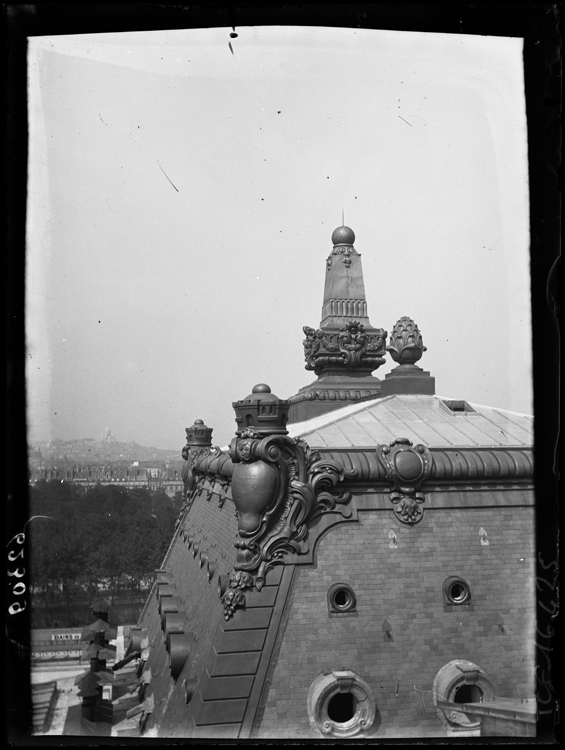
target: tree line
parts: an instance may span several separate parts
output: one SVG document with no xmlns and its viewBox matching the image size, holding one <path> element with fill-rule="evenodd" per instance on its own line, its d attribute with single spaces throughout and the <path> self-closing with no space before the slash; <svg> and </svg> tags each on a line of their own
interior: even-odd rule
<svg viewBox="0 0 565 750">
<path fill-rule="evenodd" d="M 37 516 L 28 526 L 30 579 L 33 594 L 43 597 L 46 607 L 50 601 L 63 598 L 66 603 L 88 598 L 89 604 L 104 592 L 112 604 L 120 592 L 128 592 L 132 598 L 145 590 L 161 563 L 171 540 L 181 504 L 180 492 L 173 500 L 165 492 L 139 488 L 129 489 L 112 485 L 97 485 L 85 491 L 71 483 L 56 481 L 42 481 L 30 488 L 30 517 Z"/>
</svg>

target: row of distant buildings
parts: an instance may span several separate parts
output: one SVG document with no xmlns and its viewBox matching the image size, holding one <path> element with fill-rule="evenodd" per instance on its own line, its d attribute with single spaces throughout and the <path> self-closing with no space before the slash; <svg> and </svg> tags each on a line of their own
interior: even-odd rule
<svg viewBox="0 0 565 750">
<path fill-rule="evenodd" d="M 144 462 L 174 462 L 180 459 L 180 454 L 179 450 L 162 449 L 142 446 L 133 441 L 127 442 L 118 442 L 107 427 L 101 439 L 85 438 L 68 440 L 56 439 L 45 441 L 38 441 L 28 447 L 30 461 L 37 463 L 58 460 L 72 461 L 76 463 L 103 463 L 116 462 L 131 463 L 135 461 Z"/>
<path fill-rule="evenodd" d="M 139 488 L 155 491 L 161 490 L 171 497 L 182 491 L 183 485 L 181 477 L 182 461 L 181 452 L 141 446 L 134 442 L 125 443 L 117 441 L 110 428 L 106 427 L 100 439 L 87 438 L 70 440 L 55 439 L 51 441 L 36 443 L 28 448 L 29 470 L 29 480 L 32 485 L 40 481 L 66 481 L 86 489 L 97 484 L 121 486 L 128 489 Z"/>
<path fill-rule="evenodd" d="M 65 481 L 87 489 L 98 484 L 107 485 L 117 485 L 129 489 L 137 488 L 148 489 L 152 491 L 164 491 L 169 497 L 174 497 L 177 492 L 182 492 L 183 486 L 181 475 L 181 465 L 160 464 L 140 462 L 135 461 L 131 464 L 115 463 L 103 465 L 99 464 L 74 464 L 63 462 L 58 464 L 42 463 L 38 465 L 30 465 L 29 474 L 29 481 L 33 485 L 40 481 Z"/>
</svg>

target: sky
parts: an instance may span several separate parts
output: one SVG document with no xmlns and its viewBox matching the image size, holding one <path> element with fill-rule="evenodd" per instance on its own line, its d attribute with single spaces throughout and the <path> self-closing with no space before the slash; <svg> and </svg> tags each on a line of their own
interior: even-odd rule
<svg viewBox="0 0 565 750">
<path fill-rule="evenodd" d="M 26 260 L 26 365 L 28 441 L 100 437 L 108 425 L 118 440 L 163 448 L 183 447 L 186 427 L 201 418 L 214 429 L 213 443 L 226 446 L 236 432 L 232 402 L 246 397 L 256 383 L 266 382 L 280 398 L 288 398 L 316 378 L 304 368 L 302 327 L 320 324 L 326 259 L 331 250 L 331 232 L 344 221 L 356 234 L 355 248 L 361 254 L 370 323 L 389 332 L 400 317 L 408 315 L 419 325 L 427 350 L 419 364 L 435 376 L 438 395 L 532 414 L 527 140 L 521 38 L 354 29 L 264 26 L 239 28 L 233 40 L 228 28 L 36 37 L 28 39 L 29 152 Z M 395 366 L 390 358 L 373 374 L 381 378 Z"/>
</svg>

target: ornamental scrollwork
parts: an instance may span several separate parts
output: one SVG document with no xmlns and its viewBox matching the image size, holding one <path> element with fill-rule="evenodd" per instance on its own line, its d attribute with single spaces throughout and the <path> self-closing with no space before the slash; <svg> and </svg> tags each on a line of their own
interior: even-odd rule
<svg viewBox="0 0 565 750">
<path fill-rule="evenodd" d="M 362 323 L 354 320 L 348 322 L 335 334 L 331 334 L 321 329 L 316 330 L 306 326 L 302 329 L 306 336 L 303 343 L 307 370 L 313 370 L 318 374 L 324 367 L 340 365 L 349 369 L 360 368 L 374 370 L 384 363 L 385 347 L 387 332 L 382 329 L 373 329 L 366 331 Z"/>
<path fill-rule="evenodd" d="M 394 507 L 395 516 L 403 523 L 412 525 L 423 519 L 423 511 L 422 506 L 425 501 L 425 495 L 422 489 L 422 485 L 429 476 L 431 463 L 429 450 L 423 445 L 412 446 L 412 442 L 405 438 L 399 438 L 388 445 L 382 445 L 377 448 L 377 454 L 386 471 L 386 479 L 393 484 L 390 490 L 390 499 Z"/>
<path fill-rule="evenodd" d="M 308 326 L 304 326 L 303 331 L 306 336 L 303 343 L 304 347 L 305 357 L 307 364 L 306 369 L 314 370 L 314 363 L 321 346 L 323 334 L 320 329 L 316 330 Z"/>
<path fill-rule="evenodd" d="M 246 606 L 242 589 L 255 587 L 258 591 L 263 587 L 268 571 L 277 565 L 282 564 L 288 555 L 300 555 L 308 552 L 308 524 L 318 515 L 325 512 L 337 512 L 347 518 L 352 514 L 348 505 L 352 494 L 341 485 L 356 474 L 327 459 L 322 460 L 318 452 L 312 451 L 304 441 L 284 435 L 272 435 L 262 438 L 237 437 L 233 440 L 230 449 L 231 459 L 235 465 L 231 484 L 232 498 L 237 510 L 238 532 L 236 561 L 232 579 L 235 583 L 237 574 L 247 574 L 245 587 L 238 583 L 230 584 L 223 595 L 225 617 L 229 620 L 236 608 Z"/>
<path fill-rule="evenodd" d="M 195 461 L 201 456 L 210 452 L 210 448 L 206 447 L 200 447 L 196 448 L 187 446 L 184 446 L 182 450 L 182 455 L 184 462 L 182 468 L 181 476 L 183 483 L 183 497 L 185 501 L 189 498 L 195 486 L 195 475 L 193 470 Z"/>
</svg>

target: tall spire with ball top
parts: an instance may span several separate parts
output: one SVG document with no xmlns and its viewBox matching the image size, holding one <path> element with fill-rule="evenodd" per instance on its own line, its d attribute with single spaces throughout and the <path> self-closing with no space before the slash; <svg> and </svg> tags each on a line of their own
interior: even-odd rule
<svg viewBox="0 0 565 750">
<path fill-rule="evenodd" d="M 320 327 L 337 325 L 341 327 L 347 319 L 355 318 L 365 325 L 370 326 L 367 314 L 367 307 L 362 270 L 361 257 L 354 247 L 355 235 L 352 229 L 343 225 L 335 230 L 332 235 L 333 249 L 326 261 L 326 274 L 322 315 Z"/>
<path fill-rule="evenodd" d="M 318 380 L 301 390 L 289 400 L 291 404 L 289 423 L 301 421 L 352 403 L 380 396 L 380 381 L 370 374 L 384 362 L 387 331 L 371 326 L 368 316 L 361 260 L 361 256 L 354 247 L 355 235 L 352 229 L 342 224 L 332 234 L 332 250 L 326 261 L 326 273 L 321 323 L 318 330 L 305 326 L 304 350 L 307 370 L 313 370 L 318 376 Z"/>
</svg>

